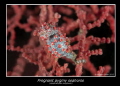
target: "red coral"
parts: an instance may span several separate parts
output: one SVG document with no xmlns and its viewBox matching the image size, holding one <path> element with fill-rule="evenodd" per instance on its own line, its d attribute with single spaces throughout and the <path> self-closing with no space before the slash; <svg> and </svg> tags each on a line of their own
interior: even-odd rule
<svg viewBox="0 0 120 86">
<path fill-rule="evenodd" d="M 109 75 L 112 73 L 114 75 L 114 53 L 115 31 L 115 21 L 114 17 L 115 13 L 115 6 L 113 5 L 108 6 L 90 5 L 91 6 L 83 5 L 39 5 L 33 6 L 35 5 L 7 5 L 7 76 L 92 76 L 104 76 Z M 52 45 L 47 45 L 46 41 L 44 41 L 48 39 L 44 38 L 41 38 L 39 33 L 43 29 L 40 29 L 41 25 L 45 26 L 47 24 L 44 22 L 55 25 L 54 30 L 57 30 L 64 35 L 60 36 L 66 38 L 66 45 L 70 45 L 66 51 L 67 52 L 71 52 L 71 51 L 75 53 L 75 62 L 71 62 L 68 58 L 64 57 L 58 58 L 55 53 L 53 55 L 49 49 L 47 48 L 51 46 Z M 54 43 L 58 42 L 58 40 L 54 40 Z M 58 47 L 61 48 L 61 46 L 59 43 Z M 61 43 L 64 39 L 60 39 Z M 46 27 L 47 30 L 50 27 Z M 61 50 L 65 51 L 64 49 Z M 56 50 L 55 48 L 54 51 Z"/>
</svg>

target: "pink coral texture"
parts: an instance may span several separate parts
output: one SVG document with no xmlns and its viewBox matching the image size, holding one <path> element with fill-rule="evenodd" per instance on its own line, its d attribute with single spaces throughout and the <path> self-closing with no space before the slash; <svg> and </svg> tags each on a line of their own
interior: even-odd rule
<svg viewBox="0 0 120 86">
<path fill-rule="evenodd" d="M 61 5 L 57 5 L 7 5 L 7 27 L 6 31 L 7 39 L 6 47 L 7 57 L 6 56 L 7 62 L 7 66 L 6 75 L 9 76 L 115 76 L 115 41 L 116 43 L 115 37 L 116 33 L 115 26 L 115 5 Z"/>
</svg>

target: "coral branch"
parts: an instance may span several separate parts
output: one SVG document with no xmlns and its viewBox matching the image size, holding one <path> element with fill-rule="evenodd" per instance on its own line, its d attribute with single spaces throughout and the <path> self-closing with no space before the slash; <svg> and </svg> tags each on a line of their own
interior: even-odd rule
<svg viewBox="0 0 120 86">
<path fill-rule="evenodd" d="M 113 5 L 108 5 L 110 6 L 104 5 L 67 5 L 7 5 L 7 29 L 6 33 L 7 37 L 7 43 L 6 47 L 7 53 L 7 76 L 63 76 L 105 76 L 111 74 L 111 72 L 114 68 L 113 62 L 114 64 L 114 56 L 115 34 L 116 36 L 115 29 L 115 6 Z M 109 57 L 111 58 L 106 58 Z"/>
</svg>

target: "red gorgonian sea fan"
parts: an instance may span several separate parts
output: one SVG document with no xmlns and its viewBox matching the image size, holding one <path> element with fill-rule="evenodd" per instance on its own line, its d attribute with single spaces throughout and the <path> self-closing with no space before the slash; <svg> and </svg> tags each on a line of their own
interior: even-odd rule
<svg viewBox="0 0 120 86">
<path fill-rule="evenodd" d="M 6 33 L 7 37 L 7 76 L 115 76 L 115 55 L 114 57 L 115 49 L 114 50 L 115 42 L 115 15 L 115 5 L 7 5 L 7 29 Z"/>
</svg>

